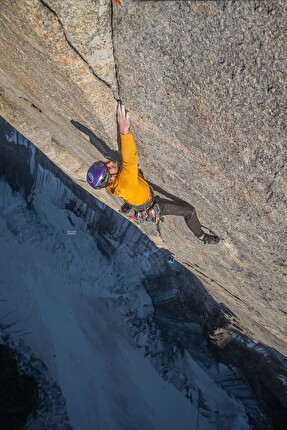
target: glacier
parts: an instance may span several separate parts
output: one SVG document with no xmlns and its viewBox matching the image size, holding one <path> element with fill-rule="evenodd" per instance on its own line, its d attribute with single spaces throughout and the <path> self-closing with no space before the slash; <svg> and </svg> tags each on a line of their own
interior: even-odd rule
<svg viewBox="0 0 287 430">
<path fill-rule="evenodd" d="M 215 302 L 195 276 L 179 263 L 168 264 L 168 251 L 157 247 L 134 225 L 81 188 L 63 173 L 30 142 L 1 118 L 0 171 L 0 226 L 1 248 L 0 340 L 14 350 L 21 369 L 38 380 L 40 394 L 38 415 L 28 419 L 26 429 L 123 430 L 205 430 L 218 429 L 222 430 L 273 429 L 270 418 L 255 396 L 249 384 L 238 368 L 217 360 L 209 348 L 203 327 L 209 319 L 221 319 L 220 305 Z"/>
</svg>

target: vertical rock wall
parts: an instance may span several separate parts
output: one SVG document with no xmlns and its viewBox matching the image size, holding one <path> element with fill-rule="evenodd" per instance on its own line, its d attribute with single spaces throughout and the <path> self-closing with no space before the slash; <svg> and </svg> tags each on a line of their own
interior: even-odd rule
<svg viewBox="0 0 287 430">
<path fill-rule="evenodd" d="M 46 2 L 38 0 L 16 1 L 5 0 L 0 4 L 1 70 L 1 114 L 13 123 L 17 129 L 27 136 L 63 169 L 77 179 L 84 178 L 86 167 L 99 155 L 90 144 L 88 136 L 80 132 L 71 124 L 71 120 L 76 121 L 95 132 L 99 138 L 103 139 L 111 146 L 117 147 L 116 140 L 115 110 L 116 104 L 115 95 L 117 91 L 113 61 L 111 38 L 111 14 L 109 1 L 93 2 Z M 94 65 L 96 56 L 94 47 L 97 34 L 102 39 L 102 47 L 97 46 L 96 52 L 101 61 L 98 61 L 98 68 Z"/>
<path fill-rule="evenodd" d="M 115 114 L 116 100 L 119 94 L 131 111 L 133 130 L 139 147 L 140 163 L 145 175 L 165 192 L 186 200 L 195 205 L 201 222 L 223 238 L 220 245 L 211 249 L 204 246 L 191 237 L 183 221 L 167 217 L 161 227 L 162 240 L 147 225 L 142 228 L 174 252 L 176 257 L 200 277 L 214 297 L 226 306 L 228 317 L 254 338 L 274 347 L 286 354 L 286 179 L 286 86 L 286 72 L 284 27 L 286 20 L 286 2 L 282 0 L 218 1 L 156 1 L 124 0 L 120 6 L 107 0 L 58 1 L 50 0 L 2 0 L 0 7 L 0 38 L 1 43 L 0 88 L 1 115 L 41 149 L 71 177 L 85 187 L 85 169 L 95 158 L 103 157 L 91 144 L 97 136 L 113 149 L 117 149 Z M 109 198 L 105 192 L 97 192 L 97 197 L 118 209 L 120 203 Z M 80 130 L 72 125 L 71 120 L 85 127 Z"/>
<path fill-rule="evenodd" d="M 117 11 L 114 21 L 115 49 L 120 75 L 121 94 L 133 113 L 134 129 L 140 152 L 143 170 L 149 173 L 151 179 L 167 191 L 194 204 L 203 223 L 217 232 L 224 240 L 217 249 L 207 250 L 190 243 L 187 231 L 182 229 L 182 223 L 167 219 L 168 231 L 163 233 L 182 261 L 186 261 L 205 281 L 219 300 L 230 306 L 242 323 L 252 326 L 256 335 L 266 340 L 271 331 L 280 341 L 286 342 L 286 190 L 286 39 L 284 35 L 287 14 L 286 1 L 196 1 L 152 2 L 130 1 Z"/>
</svg>

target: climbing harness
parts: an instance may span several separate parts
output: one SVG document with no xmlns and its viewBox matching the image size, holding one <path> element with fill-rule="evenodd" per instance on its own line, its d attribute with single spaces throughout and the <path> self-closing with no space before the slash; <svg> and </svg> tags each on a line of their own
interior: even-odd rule
<svg viewBox="0 0 287 430">
<path fill-rule="evenodd" d="M 158 229 L 159 222 L 163 220 L 163 217 L 159 206 L 157 202 L 157 198 L 152 195 L 151 199 L 144 205 L 140 206 L 132 206 L 127 203 L 123 204 L 120 211 L 132 219 L 138 222 L 144 222 L 144 221 L 156 223 Z"/>
<path fill-rule="evenodd" d="M 150 199 L 144 204 L 139 206 L 133 206 L 133 209 L 136 211 L 144 211 L 148 209 L 153 205 L 154 199 L 153 192 L 152 195 Z"/>
<path fill-rule="evenodd" d="M 152 205 L 146 209 L 142 210 L 138 210 L 134 209 L 135 211 L 136 220 L 140 222 L 145 221 L 149 221 L 154 222 L 158 224 L 163 218 L 161 211 L 158 204 L 152 201 Z"/>
</svg>

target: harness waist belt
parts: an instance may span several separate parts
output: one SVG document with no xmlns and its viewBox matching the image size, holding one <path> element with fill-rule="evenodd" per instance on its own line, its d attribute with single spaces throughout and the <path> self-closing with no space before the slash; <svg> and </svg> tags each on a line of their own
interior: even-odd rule
<svg viewBox="0 0 287 430">
<path fill-rule="evenodd" d="M 139 206 L 133 206 L 135 205 L 131 206 L 137 211 L 143 211 L 147 209 L 152 206 L 153 202 L 153 195 L 149 200 L 148 202 L 143 205 Z"/>
</svg>

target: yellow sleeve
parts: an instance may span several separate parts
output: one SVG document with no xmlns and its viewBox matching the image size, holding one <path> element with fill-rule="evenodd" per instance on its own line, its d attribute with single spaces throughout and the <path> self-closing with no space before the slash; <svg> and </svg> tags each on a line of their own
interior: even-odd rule
<svg viewBox="0 0 287 430">
<path fill-rule="evenodd" d="M 138 154 L 135 142 L 132 133 L 129 132 L 127 135 L 120 134 L 121 142 L 122 164 L 119 173 L 113 182 L 108 187 L 108 191 L 112 193 L 115 196 L 120 197 L 131 205 L 138 206 L 146 203 L 151 197 L 151 192 L 150 187 L 146 180 L 138 173 Z"/>
<path fill-rule="evenodd" d="M 131 132 L 130 131 L 127 135 L 123 135 L 123 134 L 120 135 L 121 141 L 122 164 L 122 165 L 121 169 L 127 173 L 128 174 L 136 177 L 134 178 L 137 178 L 138 174 L 138 154 L 134 138 Z"/>
</svg>

